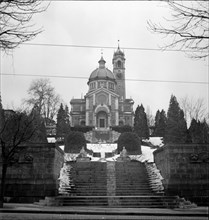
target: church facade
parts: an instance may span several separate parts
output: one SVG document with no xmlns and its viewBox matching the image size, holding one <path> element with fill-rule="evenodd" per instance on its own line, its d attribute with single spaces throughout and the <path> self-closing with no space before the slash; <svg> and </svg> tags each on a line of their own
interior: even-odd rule
<svg viewBox="0 0 209 220">
<path fill-rule="evenodd" d="M 125 55 L 118 46 L 117 50 L 114 52 L 112 61 L 113 67 L 113 72 L 104 66 L 106 62 L 102 56 L 98 63 L 99 63 L 99 67 L 92 72 L 87 83 L 89 87 L 88 91 L 83 99 L 73 99 L 70 101 L 71 107 L 71 126 L 75 126 L 82 125 L 91 126 L 97 128 L 108 128 L 114 126 L 119 126 L 126 125 L 133 126 L 133 116 L 134 118 L 133 106 L 134 102 L 133 99 L 126 99 L 125 71 Z"/>
</svg>

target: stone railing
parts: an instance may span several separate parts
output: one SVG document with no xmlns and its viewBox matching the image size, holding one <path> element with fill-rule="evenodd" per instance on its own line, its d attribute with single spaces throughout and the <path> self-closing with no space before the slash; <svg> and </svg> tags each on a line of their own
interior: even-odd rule
<svg viewBox="0 0 209 220">
<path fill-rule="evenodd" d="M 160 173 L 160 172 L 157 168 L 155 163 L 149 163 L 145 162 L 145 166 L 148 174 L 149 182 L 151 188 L 153 192 L 158 193 L 163 193 L 164 191 L 164 187 L 162 182 L 163 178 Z"/>
</svg>

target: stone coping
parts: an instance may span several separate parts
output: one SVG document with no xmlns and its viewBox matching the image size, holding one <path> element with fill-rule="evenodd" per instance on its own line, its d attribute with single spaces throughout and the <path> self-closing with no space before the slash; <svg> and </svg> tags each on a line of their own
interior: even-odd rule
<svg viewBox="0 0 209 220">
<path fill-rule="evenodd" d="M 30 143 L 26 144 L 23 144 L 18 146 L 19 149 L 19 147 L 22 148 L 28 148 L 32 147 L 30 148 L 40 147 L 41 149 L 41 147 L 45 148 L 43 147 L 49 148 L 53 148 L 57 150 L 64 155 L 64 151 L 55 143 Z"/>
<path fill-rule="evenodd" d="M 121 207 L 123 208 L 117 207 L 104 207 L 84 206 L 86 207 L 80 206 L 60 206 L 58 207 L 54 206 L 48 207 L 50 206 L 43 206 L 32 204 L 9 203 L 4 203 L 4 208 L 0 208 L 0 212 L 3 213 L 46 213 L 57 214 L 55 213 L 62 214 L 89 214 L 89 215 L 93 214 L 93 215 L 97 214 L 120 215 L 125 215 L 129 214 L 134 215 L 139 215 L 144 214 L 142 215 L 159 216 L 194 216 L 204 217 L 208 218 L 209 214 L 208 213 L 208 207 L 199 207 L 187 209 L 183 209 L 177 208 L 173 209 L 161 208 L 129 208 Z"/>
<path fill-rule="evenodd" d="M 196 144 L 192 143 L 190 144 L 167 144 L 159 148 L 154 151 L 153 152 L 154 155 L 165 150 L 177 148 L 179 149 L 183 148 L 187 148 L 191 147 L 196 148 L 205 147 L 209 149 L 209 144 Z"/>
</svg>

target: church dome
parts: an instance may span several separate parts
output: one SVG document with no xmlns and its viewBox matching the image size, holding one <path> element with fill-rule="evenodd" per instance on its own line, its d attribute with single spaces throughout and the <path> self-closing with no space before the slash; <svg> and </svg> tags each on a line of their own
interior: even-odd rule
<svg viewBox="0 0 209 220">
<path fill-rule="evenodd" d="M 116 80 L 114 74 L 107 68 L 105 66 L 106 61 L 105 61 L 102 56 L 101 58 L 98 63 L 99 63 L 99 68 L 95 69 L 91 74 L 89 78 L 89 82 L 88 83 L 94 80 L 103 80 L 101 79 L 106 80 L 110 80 L 114 81 Z"/>
</svg>

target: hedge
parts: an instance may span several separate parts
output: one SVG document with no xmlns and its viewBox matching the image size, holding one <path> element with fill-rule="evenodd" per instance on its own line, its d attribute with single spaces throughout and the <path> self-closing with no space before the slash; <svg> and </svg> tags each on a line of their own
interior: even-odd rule
<svg viewBox="0 0 209 220">
<path fill-rule="evenodd" d="M 65 138 L 65 145 L 64 152 L 69 153 L 79 153 L 83 146 L 86 151 L 86 142 L 84 134 L 81 132 L 75 131 L 71 131 Z"/>
<path fill-rule="evenodd" d="M 141 151 L 141 141 L 137 134 L 133 132 L 125 132 L 121 134 L 118 140 L 118 145 L 117 149 L 119 154 L 122 150 L 124 146 L 125 147 L 128 153 L 135 154 L 139 154 L 143 153 Z"/>
</svg>

